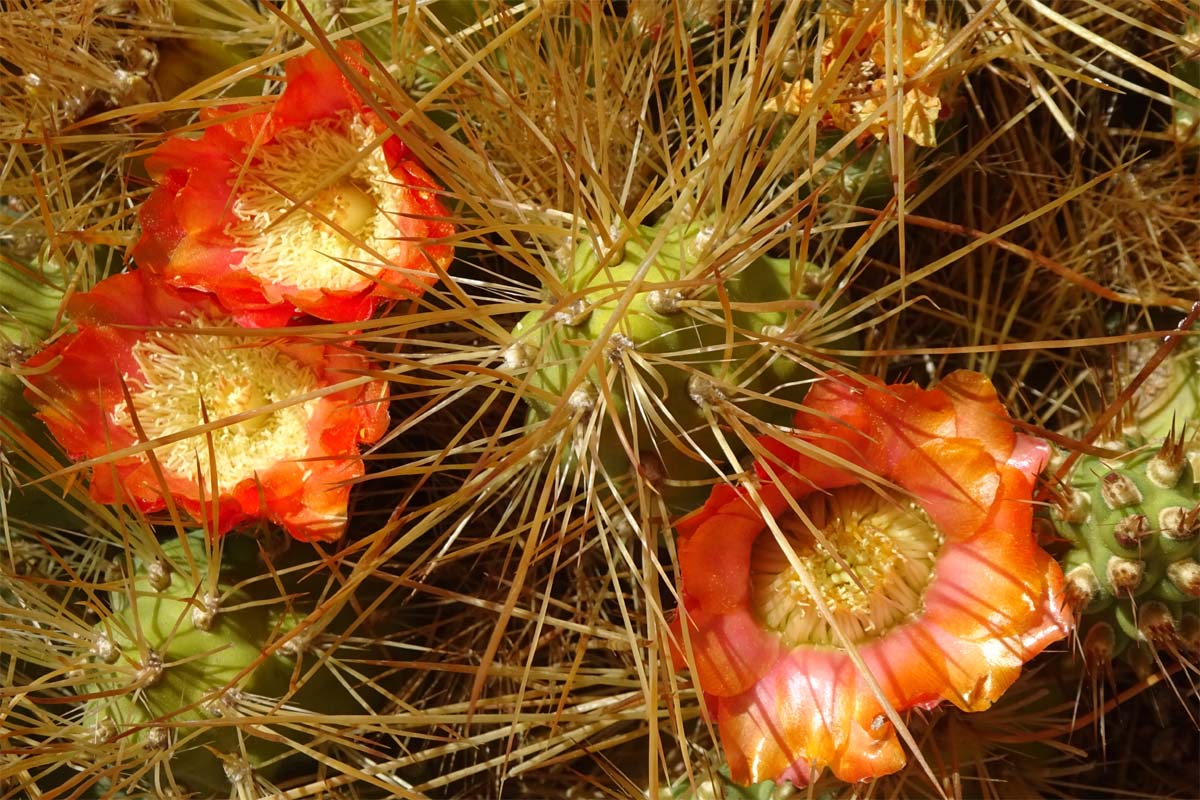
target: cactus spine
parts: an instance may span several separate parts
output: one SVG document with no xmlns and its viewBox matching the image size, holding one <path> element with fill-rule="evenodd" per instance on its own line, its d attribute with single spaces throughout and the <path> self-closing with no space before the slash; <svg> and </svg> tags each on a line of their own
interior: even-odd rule
<svg viewBox="0 0 1200 800">
<path fill-rule="evenodd" d="M 302 623 L 313 602 L 304 600 L 294 576 L 274 574 L 264 563 L 252 538 L 226 537 L 219 567 L 210 565 L 203 532 L 191 532 L 185 539 L 163 541 L 159 555 L 141 560 L 125 591 L 112 593 L 112 610 L 96 623 L 92 643 L 92 691 L 83 716 L 97 744 L 122 742 L 146 749 L 149 758 L 163 758 L 174 783 L 198 792 L 225 791 L 247 773 L 270 779 L 282 773 L 294 751 L 289 741 L 310 739 L 305 713 L 353 709 L 356 700 L 338 680 L 325 660 L 315 661 L 315 650 L 307 647 L 312 635 Z M 283 602 L 275 576 L 299 595 L 294 602 Z M 253 724 L 239 719 L 271 715 L 271 724 Z"/>
<path fill-rule="evenodd" d="M 561 262 L 563 296 L 546 298 L 553 312 L 531 311 L 512 329 L 513 343 L 505 356 L 510 368 L 528 380 L 531 419 L 547 420 L 565 406 L 568 417 L 579 419 L 577 432 L 599 427 L 599 436 L 577 436 L 572 460 L 596 457 L 606 474 L 619 479 L 633 468 L 653 482 L 671 506 L 705 495 L 717 474 L 712 466 L 727 459 L 718 427 L 722 404 L 731 402 L 746 415 L 769 423 L 786 424 L 804 393 L 813 363 L 795 355 L 824 288 L 820 271 L 812 265 L 761 255 L 737 269 L 714 260 L 712 231 L 699 226 L 659 225 L 638 227 L 606 252 L 591 242 L 582 242 Z M 592 452 L 585 442 L 597 442 Z"/>
</svg>

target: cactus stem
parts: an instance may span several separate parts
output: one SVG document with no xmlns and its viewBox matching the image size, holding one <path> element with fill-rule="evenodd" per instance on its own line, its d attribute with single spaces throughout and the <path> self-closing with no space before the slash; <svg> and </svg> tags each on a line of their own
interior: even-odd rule
<svg viewBox="0 0 1200 800">
<path fill-rule="evenodd" d="M 1200 597 L 1200 565 L 1194 559 L 1181 559 L 1170 564 L 1167 568 L 1167 575 L 1172 582 L 1182 593 L 1195 597 Z"/>
<path fill-rule="evenodd" d="M 1119 595 L 1133 595 L 1141 584 L 1145 571 L 1145 563 L 1141 561 L 1123 558 L 1118 556 L 1112 556 L 1107 563 L 1107 578 L 1115 593 Z"/>
<path fill-rule="evenodd" d="M 1106 504 L 1110 509 L 1115 510 L 1140 503 L 1143 499 L 1142 493 L 1130 478 L 1116 471 L 1109 471 L 1103 478 L 1101 484 L 1101 494 Z"/>
</svg>

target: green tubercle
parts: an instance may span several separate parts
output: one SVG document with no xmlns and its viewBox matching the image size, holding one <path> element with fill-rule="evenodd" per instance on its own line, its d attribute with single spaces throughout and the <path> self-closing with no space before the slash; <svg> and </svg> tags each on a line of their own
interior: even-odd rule
<svg viewBox="0 0 1200 800">
<path fill-rule="evenodd" d="M 313 671 L 319 655 L 308 648 L 308 635 L 298 627 L 313 605 L 293 579 L 282 575 L 283 591 L 261 559 L 255 539 L 234 536 L 224 539 L 220 568 L 213 573 L 202 531 L 163 542 L 158 556 L 142 560 L 123 591 L 112 594 L 112 611 L 96 624 L 92 643 L 94 687 L 83 716 L 97 743 L 110 742 L 143 747 L 148 761 L 165 749 L 173 780 L 195 792 L 228 792 L 231 772 L 249 769 L 269 780 L 281 772 L 294 752 L 287 740 L 312 738 L 304 714 L 352 712 L 357 703 L 324 662 Z M 266 716 L 294 722 L 239 724 L 238 719 Z"/>
<path fill-rule="evenodd" d="M 531 311 L 515 327 L 505 361 L 517 380 L 529 380 L 525 392 L 534 422 L 556 417 L 577 434 L 572 459 L 597 457 L 607 474 L 619 480 L 634 467 L 661 491 L 670 506 L 685 507 L 704 498 L 718 475 L 714 466 L 728 460 L 721 439 L 739 448 L 737 436 L 719 434 L 727 404 L 734 404 L 740 413 L 773 424 L 789 424 L 813 374 L 799 354 L 804 347 L 803 332 L 817 313 L 816 298 L 823 293 L 822 272 L 812 265 L 763 255 L 736 270 L 710 258 L 711 232 L 698 226 L 670 228 L 641 226 L 611 255 L 603 257 L 592 242 L 582 242 L 559 264 L 563 296 L 545 298 L 552 311 Z M 828 347 L 848 346 L 849 338 L 833 336 L 821 342 Z"/>
<path fill-rule="evenodd" d="M 1085 651 L 1119 657 L 1133 641 L 1168 651 L 1181 645 L 1180 633 L 1186 616 L 1200 611 L 1200 494 L 1179 439 L 1167 439 L 1155 445 L 1144 445 L 1124 455 L 1107 458 L 1083 455 L 1075 465 L 1050 516 L 1060 536 L 1070 544 L 1062 559 L 1067 598 L 1081 619 L 1081 639 L 1087 644 Z"/>
</svg>

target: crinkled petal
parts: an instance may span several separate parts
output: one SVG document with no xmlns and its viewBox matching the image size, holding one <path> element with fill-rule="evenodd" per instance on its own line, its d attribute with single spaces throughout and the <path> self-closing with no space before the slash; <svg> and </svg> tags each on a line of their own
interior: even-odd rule
<svg viewBox="0 0 1200 800">
<path fill-rule="evenodd" d="M 905 757 L 891 724 L 872 694 L 865 690 L 852 662 L 841 653 L 827 650 L 797 649 L 786 653 L 751 689 L 736 697 L 720 699 L 717 712 L 721 735 L 733 779 L 741 784 L 776 779 L 806 762 L 813 769 L 828 767 L 842 780 L 852 782 L 892 772 L 905 765 Z"/>
<path fill-rule="evenodd" d="M 955 408 L 956 436 L 977 441 L 999 462 L 1005 462 L 1013 451 L 1016 441 L 1011 419 L 999 400 L 994 387 L 984 375 L 973 371 L 959 370 L 946 377 L 938 384 L 938 388 L 949 396 Z"/>
</svg>

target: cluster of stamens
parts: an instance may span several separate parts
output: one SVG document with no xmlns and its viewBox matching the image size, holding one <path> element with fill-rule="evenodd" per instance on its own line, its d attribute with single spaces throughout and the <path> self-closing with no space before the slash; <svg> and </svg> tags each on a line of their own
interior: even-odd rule
<svg viewBox="0 0 1200 800">
<path fill-rule="evenodd" d="M 751 603 L 767 627 L 777 632 L 790 648 L 805 644 L 838 645 L 842 637 L 852 644 L 875 638 L 920 613 L 943 538 L 920 505 L 906 498 L 878 492 L 864 485 L 812 493 L 799 502 L 806 520 L 790 511 L 776 519 L 782 541 L 769 529 L 760 534 L 752 552 L 751 579 Z M 806 586 L 802 571 L 807 573 L 820 596 L 819 603 Z"/>
<path fill-rule="evenodd" d="M 241 479 L 282 460 L 303 457 L 308 446 L 307 423 L 315 400 L 294 403 L 266 413 L 252 413 L 267 405 L 282 402 L 316 389 L 319 385 L 312 372 L 275 347 L 265 346 L 262 339 L 194 333 L 190 330 L 154 332 L 133 346 L 133 354 L 142 374 L 127 376 L 133 410 L 122 404 L 114 409 L 115 423 L 136 434 L 139 426 L 148 441 L 165 439 L 192 429 L 197 434 L 168 442 L 155 449 L 155 456 L 170 473 L 209 482 L 213 467 L 218 475 Z"/>
</svg>

